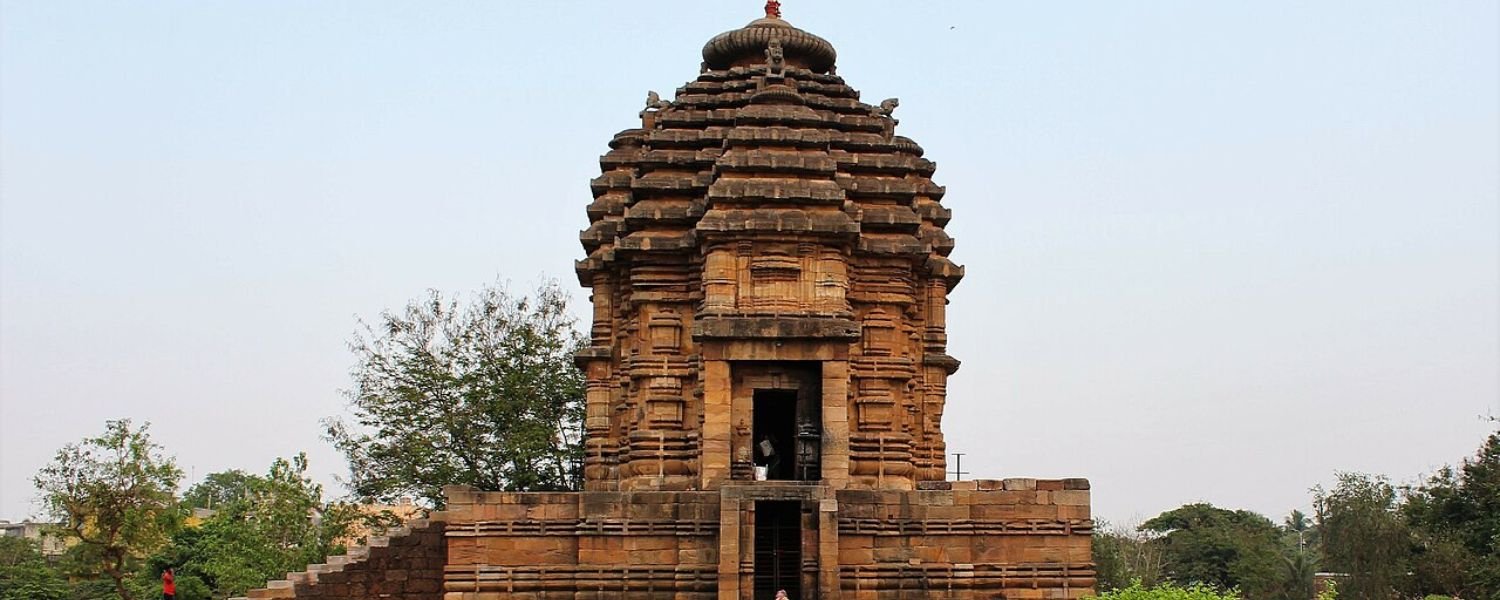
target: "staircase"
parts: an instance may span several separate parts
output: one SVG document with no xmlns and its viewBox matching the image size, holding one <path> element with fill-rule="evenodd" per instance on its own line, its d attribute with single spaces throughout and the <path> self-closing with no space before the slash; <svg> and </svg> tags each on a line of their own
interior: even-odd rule
<svg viewBox="0 0 1500 600">
<path fill-rule="evenodd" d="M 268 581 L 264 588 L 251 590 L 245 596 L 229 600 L 281 600 L 314 598 L 332 600 L 375 598 L 399 600 L 441 600 L 443 569 L 446 559 L 445 524 L 440 512 L 427 518 L 414 519 L 382 536 L 373 537 L 364 545 L 350 547 L 345 554 L 328 557 L 325 563 L 308 565 L 305 571 L 288 573 L 284 579 Z"/>
</svg>

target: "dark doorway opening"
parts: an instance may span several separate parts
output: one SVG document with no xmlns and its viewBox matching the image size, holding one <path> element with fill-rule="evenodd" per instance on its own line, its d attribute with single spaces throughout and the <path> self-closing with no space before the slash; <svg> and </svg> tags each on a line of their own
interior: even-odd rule
<svg viewBox="0 0 1500 600">
<path fill-rule="evenodd" d="M 752 436 L 754 446 L 755 466 L 766 467 L 768 480 L 789 480 L 794 478 L 796 457 L 797 392 L 790 390 L 774 390 L 755 390 L 753 398 L 753 413 Z"/>
<path fill-rule="evenodd" d="M 754 507 L 754 598 L 774 598 L 777 590 L 785 590 L 789 598 L 801 598 L 801 518 L 800 503 L 795 501 L 756 501 Z"/>
</svg>

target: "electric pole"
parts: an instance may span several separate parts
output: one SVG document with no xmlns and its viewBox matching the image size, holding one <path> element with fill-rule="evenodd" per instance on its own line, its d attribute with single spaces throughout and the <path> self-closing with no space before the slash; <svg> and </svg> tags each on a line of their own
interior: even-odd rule
<svg viewBox="0 0 1500 600">
<path fill-rule="evenodd" d="M 962 470 L 962 458 L 966 453 L 953 453 L 955 460 L 955 465 L 954 470 L 949 472 L 949 474 L 954 476 L 956 481 L 962 481 L 963 476 L 970 473 Z"/>
</svg>

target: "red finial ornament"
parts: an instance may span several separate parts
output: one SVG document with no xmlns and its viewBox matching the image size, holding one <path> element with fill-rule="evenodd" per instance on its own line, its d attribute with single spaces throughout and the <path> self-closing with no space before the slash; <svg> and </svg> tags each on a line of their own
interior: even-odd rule
<svg viewBox="0 0 1500 600">
<path fill-rule="evenodd" d="M 772 18 L 779 19 L 782 17 L 780 7 L 780 2 L 777 0 L 768 0 L 765 6 L 766 18 Z"/>
</svg>

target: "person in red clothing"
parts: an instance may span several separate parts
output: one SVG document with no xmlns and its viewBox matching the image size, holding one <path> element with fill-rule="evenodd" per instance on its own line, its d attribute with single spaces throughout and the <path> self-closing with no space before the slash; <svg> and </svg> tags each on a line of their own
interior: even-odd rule
<svg viewBox="0 0 1500 600">
<path fill-rule="evenodd" d="M 170 567 L 162 572 L 162 578 L 163 600 L 175 600 L 175 583 L 173 570 Z"/>
</svg>

